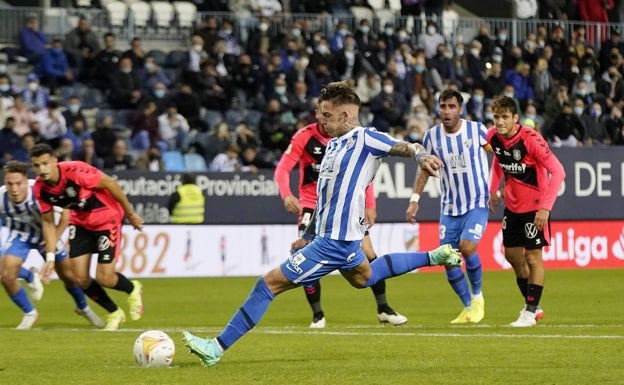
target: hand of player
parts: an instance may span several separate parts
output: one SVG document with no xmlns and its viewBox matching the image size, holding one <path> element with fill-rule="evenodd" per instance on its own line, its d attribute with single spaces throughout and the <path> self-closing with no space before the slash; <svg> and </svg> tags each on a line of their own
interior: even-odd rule
<svg viewBox="0 0 624 385">
<path fill-rule="evenodd" d="M 128 220 L 131 225 L 137 230 L 142 231 L 144 222 L 143 218 L 140 216 L 135 212 L 131 212 L 127 217 Z"/>
<path fill-rule="evenodd" d="M 43 266 L 40 271 L 40 274 L 42 282 L 49 284 L 51 280 L 51 275 L 54 270 L 54 261 L 49 261 L 51 262 L 45 262 Z"/>
<path fill-rule="evenodd" d="M 367 227 L 368 228 L 370 228 L 375 224 L 377 216 L 377 212 L 376 209 L 368 208 L 366 209 L 365 210 L 365 219 Z"/>
<path fill-rule="evenodd" d="M 492 194 L 492 192 L 489 197 L 488 205 L 491 213 L 495 213 L 495 207 L 499 205 L 501 200 L 498 194 L 496 193 Z"/>
<path fill-rule="evenodd" d="M 298 238 L 298 239 L 291 243 L 290 252 L 290 254 L 292 254 L 296 251 L 306 246 L 306 245 L 311 242 L 303 238 Z"/>
<path fill-rule="evenodd" d="M 437 170 L 443 167 L 442 161 L 437 157 L 433 155 L 425 155 L 419 159 L 419 167 L 430 176 L 438 177 Z"/>
<path fill-rule="evenodd" d="M 299 201 L 295 196 L 291 195 L 290 195 L 285 198 L 283 202 L 284 206 L 288 212 L 292 214 L 299 215 L 300 211 L 300 205 Z"/>
<path fill-rule="evenodd" d="M 543 208 L 542 208 L 538 210 L 537 210 L 534 221 L 534 225 L 535 225 L 538 231 L 541 231 L 547 223 L 549 215 L 549 211 Z"/>
<path fill-rule="evenodd" d="M 406 220 L 411 224 L 415 224 L 418 222 L 414 219 L 418 211 L 419 207 L 419 203 L 417 202 L 410 202 L 407 210 L 406 211 Z"/>
</svg>

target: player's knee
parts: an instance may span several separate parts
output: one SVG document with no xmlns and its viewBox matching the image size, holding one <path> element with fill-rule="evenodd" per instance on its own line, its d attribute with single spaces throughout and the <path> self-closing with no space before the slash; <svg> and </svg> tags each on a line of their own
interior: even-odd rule
<svg viewBox="0 0 624 385">
<path fill-rule="evenodd" d="M 4 271 L 0 277 L 0 282 L 1 282 L 3 286 L 8 286 L 12 285 L 16 282 L 17 278 L 17 274 L 15 272 L 11 271 Z"/>
</svg>

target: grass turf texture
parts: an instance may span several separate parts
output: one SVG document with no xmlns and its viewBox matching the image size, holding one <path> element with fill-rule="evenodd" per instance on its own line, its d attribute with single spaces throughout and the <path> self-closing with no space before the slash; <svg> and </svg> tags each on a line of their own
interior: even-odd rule
<svg viewBox="0 0 624 385">
<path fill-rule="evenodd" d="M 102 332 L 89 327 L 85 320 L 73 314 L 71 300 L 57 281 L 47 287 L 42 301 L 36 304 L 42 318 L 32 331 L 13 331 L 23 316 L 5 295 L 0 303 L 0 384 L 214 384 L 484 384 L 620 384 L 624 382 L 624 331 L 623 270 L 547 271 L 547 283 L 542 303 L 546 316 L 535 328 L 512 328 L 507 325 L 516 319 L 523 303 L 516 287 L 512 272 L 486 272 L 485 277 L 486 318 L 478 325 L 451 326 L 448 322 L 460 312 L 461 304 L 451 290 L 443 273 L 412 274 L 387 281 L 389 303 L 410 320 L 404 327 L 381 326 L 376 323 L 374 300 L 370 289 L 354 290 L 338 275 L 323 279 L 323 303 L 329 327 L 319 330 L 308 330 L 311 314 L 301 289 L 281 294 L 271 306 L 259 326 L 230 349 L 216 367 L 204 369 L 195 356 L 189 355 L 181 340 L 181 330 L 186 329 L 201 336 L 215 336 L 241 303 L 255 282 L 255 278 L 143 279 L 146 314 L 140 321 L 127 321 L 118 332 Z M 139 368 L 134 362 L 132 348 L 135 339 L 143 330 L 160 329 L 169 333 L 176 343 L 176 356 L 171 368 Z M 126 310 L 125 297 L 116 292 L 112 296 Z M 105 315 L 101 308 L 91 304 L 98 314 Z"/>
</svg>

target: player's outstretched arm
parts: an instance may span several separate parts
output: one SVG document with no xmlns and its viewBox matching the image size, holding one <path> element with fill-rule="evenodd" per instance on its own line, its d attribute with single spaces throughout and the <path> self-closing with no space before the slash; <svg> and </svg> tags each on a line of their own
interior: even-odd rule
<svg viewBox="0 0 624 385">
<path fill-rule="evenodd" d="M 125 194 L 117 182 L 111 177 L 104 173 L 97 187 L 101 189 L 107 189 L 116 200 L 120 203 L 129 222 L 134 228 L 138 230 L 142 230 L 144 222 L 143 218 L 136 213 L 133 209 L 130 203 Z"/>
<path fill-rule="evenodd" d="M 393 145 L 388 154 L 392 156 L 396 156 L 415 159 L 418 163 L 421 170 L 432 176 L 438 176 L 436 171 L 443 167 L 442 161 L 437 157 L 433 155 L 429 155 L 426 150 L 422 145 L 415 143 L 410 143 L 402 141 Z"/>
</svg>

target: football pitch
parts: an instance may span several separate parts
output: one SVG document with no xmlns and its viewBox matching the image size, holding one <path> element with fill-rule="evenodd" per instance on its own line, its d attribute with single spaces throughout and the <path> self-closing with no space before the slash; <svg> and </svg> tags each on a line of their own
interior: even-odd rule
<svg viewBox="0 0 624 385">
<path fill-rule="evenodd" d="M 203 368 L 196 357 L 189 354 L 181 340 L 181 330 L 188 330 L 201 336 L 215 336 L 245 298 L 257 278 L 143 279 L 145 314 L 140 321 L 128 321 L 117 332 L 103 332 L 88 326 L 85 320 L 73 313 L 73 304 L 58 281 L 47 286 L 43 299 L 36 304 L 41 316 L 33 331 L 13 331 L 23 315 L 3 292 L 0 302 L 0 384 L 224 384 L 333 384 L 620 384 L 624 383 L 624 270 L 548 270 L 542 304 L 546 317 L 533 328 L 512 328 L 507 325 L 516 319 L 523 303 L 511 272 L 485 272 L 484 279 L 486 317 L 479 325 L 452 326 L 448 323 L 461 311 L 461 305 L 441 272 L 411 274 L 387 281 L 389 304 L 409 318 L 408 324 L 400 327 L 378 325 L 371 289 L 358 290 L 351 288 L 341 276 L 324 277 L 322 293 L 328 328 L 317 330 L 308 329 L 311 314 L 301 289 L 282 294 L 274 302 L 259 325 L 230 349 L 215 368 Z M 132 351 L 134 341 L 141 332 L 150 329 L 165 330 L 176 342 L 176 355 L 171 368 L 140 368 L 135 364 Z M 126 310 L 125 296 L 115 292 L 112 297 Z M 91 307 L 103 317 L 103 310 L 91 302 Z"/>
</svg>

